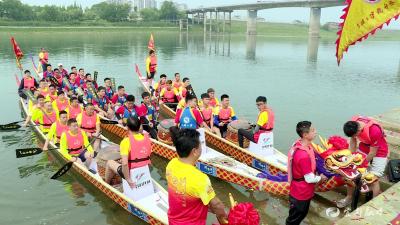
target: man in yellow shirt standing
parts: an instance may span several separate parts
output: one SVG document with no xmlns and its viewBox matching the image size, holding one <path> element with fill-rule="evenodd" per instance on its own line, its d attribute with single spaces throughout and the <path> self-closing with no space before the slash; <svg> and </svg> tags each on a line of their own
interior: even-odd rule
<svg viewBox="0 0 400 225">
<path fill-rule="evenodd" d="M 155 73 L 156 73 L 157 69 L 157 58 L 154 50 L 150 50 L 149 52 L 149 56 L 146 59 L 146 66 L 147 80 L 150 88 L 151 85 L 152 86 L 153 81 Z"/>
<path fill-rule="evenodd" d="M 211 185 L 210 180 L 207 175 L 198 170 L 195 166 L 200 156 L 202 151 L 199 137 L 200 133 L 193 129 L 184 129 L 173 135 L 174 144 L 179 157 L 171 160 L 168 164 L 166 170 L 166 174 L 168 185 L 168 196 L 169 200 L 168 221 L 168 225 L 205 225 L 208 211 L 214 213 L 221 224 L 227 224 L 227 216 L 224 205 L 217 197 Z"/>
<path fill-rule="evenodd" d="M 119 175 L 126 180 L 130 187 L 133 188 L 135 187 L 135 182 L 131 178 L 131 170 L 143 167 L 147 167 L 147 171 L 150 163 L 151 147 L 151 141 L 147 133 L 143 134 L 139 133 L 141 125 L 140 120 L 136 117 L 129 117 L 127 120 L 128 136 L 123 139 L 120 144 L 120 151 L 122 164 L 119 163 L 113 160 L 109 160 L 106 166 L 105 181 L 110 184 L 112 179 L 115 174 Z"/>
<path fill-rule="evenodd" d="M 267 106 L 267 98 L 263 96 L 259 96 L 256 100 L 256 104 L 259 111 L 256 126 L 253 132 L 245 130 L 246 129 L 239 129 L 238 132 L 238 138 L 239 146 L 243 148 L 244 137 L 249 140 L 255 143 L 257 143 L 260 135 L 262 133 L 272 132 L 274 125 L 274 114 L 272 110 L 272 109 Z"/>
<path fill-rule="evenodd" d="M 83 130 L 79 129 L 78 123 L 77 123 L 76 119 L 69 119 L 67 123 L 69 131 L 62 133 L 60 140 L 60 153 L 68 160 L 72 162 L 77 162 L 82 164 L 85 163 L 87 168 L 89 167 L 93 157 L 94 153 L 93 149 L 91 145 L 88 140 L 88 138 L 86 134 Z"/>
</svg>

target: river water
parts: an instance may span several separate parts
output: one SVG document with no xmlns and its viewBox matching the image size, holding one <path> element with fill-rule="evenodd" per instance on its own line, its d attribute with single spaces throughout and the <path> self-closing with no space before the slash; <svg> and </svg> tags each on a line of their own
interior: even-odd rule
<svg viewBox="0 0 400 225">
<path fill-rule="evenodd" d="M 160 71 L 172 77 L 174 72 L 180 72 L 182 77 L 190 77 L 197 94 L 212 86 L 219 96 L 224 93 L 229 94 L 237 116 L 254 122 L 257 114 L 255 99 L 259 94 L 267 96 L 269 105 L 275 110 L 276 120 L 274 132 L 276 147 L 286 153 L 292 142 L 296 139 L 295 126 L 299 120 L 311 120 L 322 136 L 342 134 L 341 127 L 348 118 L 355 114 L 374 115 L 398 106 L 400 93 L 400 42 L 370 39 L 350 49 L 340 67 L 336 65 L 334 40 L 326 39 L 319 40 L 303 38 L 263 36 L 249 38 L 239 35 L 212 36 L 187 33 L 180 34 L 173 31 L 154 31 Z M 0 184 L 0 224 L 113 224 L 143 224 L 75 175 L 67 175 L 58 182 L 48 179 L 60 166 L 48 153 L 21 159 L 15 159 L 14 149 L 41 145 L 30 128 L 23 130 L 0 133 L 0 173 L 3 180 Z M 15 37 L 27 57 L 23 61 L 24 68 L 32 69 L 29 54 L 33 54 L 36 59 L 41 46 L 49 50 L 51 64 L 63 63 L 67 69 L 72 66 L 83 67 L 88 72 L 99 71 L 99 80 L 105 77 L 116 77 L 117 84 L 123 84 L 129 92 L 139 96 L 139 85 L 134 70 L 134 64 L 138 63 L 143 71 L 149 32 L 131 30 L 111 31 L 15 31 L 1 30 L 0 35 L 0 85 L 2 92 L 0 103 L 3 107 L 0 124 L 20 120 L 21 116 L 17 100 L 14 73 L 19 74 L 9 42 L 11 34 Z M 283 224 L 288 211 L 288 202 L 262 193 L 247 191 L 241 188 L 212 178 L 212 182 L 220 198 L 228 205 L 226 193 L 231 192 L 237 200 L 253 202 L 262 215 L 262 222 L 266 224 Z M 335 220 L 325 215 L 325 209 L 334 205 L 317 200 L 312 203 L 309 215 L 303 224 L 326 224 Z M 166 185 L 164 172 L 167 161 L 154 155 L 152 174 L 161 184 Z"/>
</svg>

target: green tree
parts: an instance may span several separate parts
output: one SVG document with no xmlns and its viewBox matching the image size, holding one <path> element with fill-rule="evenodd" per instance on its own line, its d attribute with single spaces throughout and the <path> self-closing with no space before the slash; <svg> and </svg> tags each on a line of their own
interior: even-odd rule
<svg viewBox="0 0 400 225">
<path fill-rule="evenodd" d="M 156 9 L 149 8 L 145 8 L 140 11 L 140 14 L 143 20 L 146 21 L 159 21 L 160 19 L 159 11 Z"/>
<path fill-rule="evenodd" d="M 105 2 L 101 2 L 92 6 L 91 9 L 96 14 L 102 19 L 112 22 L 125 21 L 128 19 L 129 14 L 131 10 L 131 6 L 128 4 L 116 4 L 112 3 L 110 4 Z"/>
<path fill-rule="evenodd" d="M 179 11 L 176 7 L 172 1 L 164 1 L 160 9 L 160 19 L 165 20 L 170 20 L 177 19 L 178 17 Z"/>
</svg>

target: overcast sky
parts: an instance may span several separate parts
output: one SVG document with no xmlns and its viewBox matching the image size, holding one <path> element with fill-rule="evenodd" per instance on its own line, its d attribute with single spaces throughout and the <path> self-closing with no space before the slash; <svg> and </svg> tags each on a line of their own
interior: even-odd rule
<svg viewBox="0 0 400 225">
<path fill-rule="evenodd" d="M 262 10 L 258 12 L 258 16 L 264 18 L 268 21 L 277 22 L 291 22 L 295 20 L 299 20 L 308 23 L 310 11 L 308 8 L 278 8 L 274 9 Z M 175 2 L 187 4 L 189 8 L 194 8 L 200 6 L 212 6 L 232 4 L 247 3 L 252 3 L 258 0 L 221 0 L 217 1 L 213 0 L 175 0 Z M 33 5 L 43 5 L 47 4 L 49 5 L 53 4 L 62 5 L 69 5 L 75 2 L 85 7 L 104 1 L 105 0 L 56 0 L 58 1 L 50 0 L 22 0 L 22 2 Z M 323 8 L 321 16 L 321 24 L 328 22 L 338 22 L 340 21 L 339 17 L 342 15 L 342 11 L 343 7 L 332 7 L 330 8 Z M 399 20 L 395 21 L 392 21 L 391 28 L 400 29 L 400 24 Z M 246 11 L 234 11 L 233 15 L 239 15 L 246 18 Z M 157 0 L 158 4 L 163 1 Z"/>
</svg>

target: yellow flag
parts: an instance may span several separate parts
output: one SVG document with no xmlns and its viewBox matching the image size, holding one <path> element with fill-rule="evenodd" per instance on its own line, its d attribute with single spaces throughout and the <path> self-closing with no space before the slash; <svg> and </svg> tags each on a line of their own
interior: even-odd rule
<svg viewBox="0 0 400 225">
<path fill-rule="evenodd" d="M 354 44 L 358 41 L 365 40 L 369 34 L 373 34 L 385 24 L 389 25 L 389 23 L 393 18 L 397 19 L 400 14 L 400 0 L 346 0 L 347 7 L 343 10 L 345 14 L 340 18 L 344 20 L 340 26 L 341 28 L 338 33 L 339 36 L 336 42 L 336 54 L 338 65 L 343 57 L 343 53 L 347 51 L 349 46 Z"/>
</svg>

